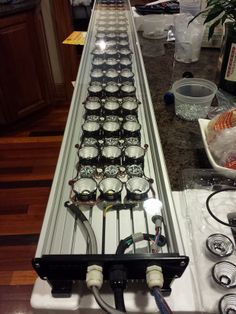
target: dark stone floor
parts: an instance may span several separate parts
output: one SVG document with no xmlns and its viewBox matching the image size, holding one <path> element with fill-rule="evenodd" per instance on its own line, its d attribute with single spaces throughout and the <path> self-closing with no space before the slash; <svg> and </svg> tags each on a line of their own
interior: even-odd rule
<svg viewBox="0 0 236 314">
<path fill-rule="evenodd" d="M 204 150 L 199 127 L 197 122 L 192 122 L 183 120 L 175 116 L 174 105 L 165 105 L 163 98 L 164 93 L 170 89 L 174 81 L 182 78 L 182 74 L 186 71 L 192 72 L 195 77 L 204 78 L 212 81 L 216 81 L 217 70 L 217 66 L 219 55 L 219 50 L 215 49 L 202 49 L 199 62 L 189 64 L 185 64 L 174 61 L 174 43 L 167 43 L 165 46 L 165 55 L 157 57 L 144 57 L 144 62 L 147 74 L 157 122 L 165 157 L 172 190 L 182 190 L 182 173 L 183 169 L 192 168 L 211 168 Z"/>
</svg>

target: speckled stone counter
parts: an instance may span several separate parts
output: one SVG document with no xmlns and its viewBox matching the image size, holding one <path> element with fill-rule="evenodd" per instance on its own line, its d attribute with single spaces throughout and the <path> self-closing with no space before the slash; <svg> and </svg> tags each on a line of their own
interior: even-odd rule
<svg viewBox="0 0 236 314">
<path fill-rule="evenodd" d="M 217 66 L 219 54 L 219 50 L 213 49 L 202 49 L 200 59 L 198 62 L 190 64 L 179 63 L 174 60 L 174 43 L 165 44 L 165 55 L 157 57 L 143 57 L 152 98 L 157 122 L 162 144 L 172 190 L 182 190 L 182 170 L 188 168 L 211 168 L 204 150 L 199 127 L 197 122 L 191 122 L 183 120 L 175 116 L 174 105 L 165 105 L 163 98 L 164 93 L 170 89 L 174 81 L 181 79 L 184 71 L 191 71 L 195 77 L 199 77 L 215 81 L 216 79 Z"/>
<path fill-rule="evenodd" d="M 40 0 L 26 0 L 22 1 L 18 1 L 20 2 L 14 4 L 14 1 L 11 5 L 11 3 L 7 4 L 0 4 L 0 17 L 3 17 L 20 13 L 25 11 L 30 10 L 40 3 Z"/>
</svg>

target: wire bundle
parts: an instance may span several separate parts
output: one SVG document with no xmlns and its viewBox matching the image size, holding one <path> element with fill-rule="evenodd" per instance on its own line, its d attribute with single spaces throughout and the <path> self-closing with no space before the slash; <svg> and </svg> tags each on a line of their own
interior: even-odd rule
<svg viewBox="0 0 236 314">
<path fill-rule="evenodd" d="M 93 294 L 99 306 L 106 312 L 112 314 L 121 314 L 126 312 L 125 307 L 123 295 L 123 291 L 126 286 L 126 277 L 125 270 L 120 268 L 120 266 L 113 269 L 113 276 L 111 280 L 113 285 L 113 289 L 115 298 L 116 308 L 118 309 L 115 309 L 104 301 L 99 291 L 100 286 L 92 285 L 90 287 Z M 91 254 L 97 254 L 97 244 L 95 235 L 93 230 L 89 222 L 86 217 L 83 213 L 78 206 L 73 203 L 66 202 L 65 205 L 75 217 L 75 219 L 79 219 L 83 225 L 88 235 L 90 241 L 91 249 Z M 125 250 L 133 244 L 133 243 L 138 242 L 143 240 L 155 242 L 159 242 L 160 235 L 158 231 L 155 235 L 138 233 L 130 236 L 120 241 L 115 254 L 124 254 Z M 151 289 L 151 292 L 154 297 L 161 314 L 172 314 L 172 312 L 161 293 L 157 286 Z M 120 285 L 120 277 L 123 280 L 122 287 Z M 93 280 L 98 280 L 97 274 Z M 102 283 L 102 280 L 100 276 L 100 283 Z"/>
</svg>

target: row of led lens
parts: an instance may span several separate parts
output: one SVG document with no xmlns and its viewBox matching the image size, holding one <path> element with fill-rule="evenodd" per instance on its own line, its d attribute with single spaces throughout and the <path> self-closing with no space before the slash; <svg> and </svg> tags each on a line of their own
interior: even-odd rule
<svg viewBox="0 0 236 314">
<path fill-rule="evenodd" d="M 140 103 L 136 97 L 135 79 L 132 67 L 132 51 L 130 47 L 128 29 L 128 21 L 123 11 L 115 10 L 125 6 L 122 1 L 99 1 L 104 5 L 96 21 L 95 30 L 96 28 L 95 42 L 91 52 L 92 58 L 90 76 L 87 92 L 87 97 L 84 103 L 84 121 L 82 129 L 81 143 L 77 145 L 79 161 L 77 165 L 78 177 L 70 183 L 76 200 L 85 201 L 96 200 L 98 190 L 102 198 L 108 200 L 114 200 L 121 197 L 121 192 L 125 183 L 128 199 L 139 200 L 146 196 L 151 187 L 151 182 L 144 174 L 144 159 L 147 147 L 141 147 L 141 127 L 138 117 L 138 107 Z M 116 9 L 111 11 L 106 9 L 111 6 Z"/>
</svg>

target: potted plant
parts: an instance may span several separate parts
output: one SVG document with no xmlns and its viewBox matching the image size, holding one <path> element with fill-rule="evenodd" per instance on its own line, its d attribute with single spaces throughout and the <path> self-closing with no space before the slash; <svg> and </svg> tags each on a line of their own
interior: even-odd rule
<svg viewBox="0 0 236 314">
<path fill-rule="evenodd" d="M 206 0 L 206 8 L 193 18 L 195 19 L 197 16 L 202 15 L 206 17 L 204 23 L 210 23 L 209 31 L 208 35 L 208 39 L 211 39 L 215 29 L 220 23 L 225 25 L 225 29 L 224 36 L 221 49 L 220 58 L 220 69 L 219 88 L 220 88 L 236 96 L 236 0 Z"/>
</svg>

